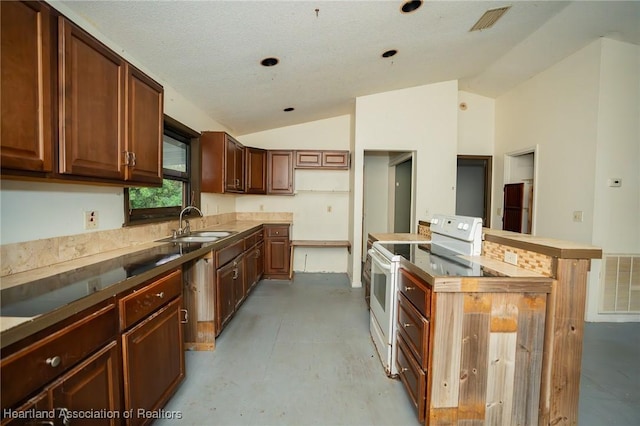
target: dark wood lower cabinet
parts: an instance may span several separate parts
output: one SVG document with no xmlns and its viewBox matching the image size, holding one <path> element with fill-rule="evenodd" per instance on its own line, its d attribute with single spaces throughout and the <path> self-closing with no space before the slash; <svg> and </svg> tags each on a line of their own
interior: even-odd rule
<svg viewBox="0 0 640 426">
<path fill-rule="evenodd" d="M 242 257 L 239 256 L 216 271 L 217 290 L 216 294 L 217 298 L 217 322 L 216 327 L 218 335 L 231 318 L 240 302 L 242 298 L 243 288 L 243 278 L 244 274 L 242 262 Z"/>
<path fill-rule="evenodd" d="M 66 415 L 72 425 L 116 425 L 121 424 L 121 375 L 120 360 L 117 342 L 114 341 L 65 375 L 51 387 L 51 397 L 57 420 L 64 420 Z M 79 413 L 93 413 L 97 414 L 97 418 L 73 418 Z M 104 411 L 104 415 L 99 413 Z"/>
<path fill-rule="evenodd" d="M 265 225 L 264 230 L 265 257 L 264 268 L 264 278 L 289 279 L 290 263 L 290 248 L 289 225 Z"/>
<path fill-rule="evenodd" d="M 125 410 L 133 410 L 133 415 L 129 420 L 130 425 L 140 425 L 150 423 L 153 419 L 147 412 L 161 409 L 185 376 L 185 370 L 182 331 L 180 320 L 181 297 L 180 296 L 122 335 L 125 390 Z"/>
</svg>

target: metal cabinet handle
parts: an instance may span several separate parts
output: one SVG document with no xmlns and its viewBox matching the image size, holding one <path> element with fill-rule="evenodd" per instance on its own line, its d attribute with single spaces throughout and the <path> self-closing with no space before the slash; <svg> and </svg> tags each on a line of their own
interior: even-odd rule
<svg viewBox="0 0 640 426">
<path fill-rule="evenodd" d="M 413 325 L 414 324 L 406 323 L 401 324 L 403 325 L 403 327 L 407 328 Z"/>
<path fill-rule="evenodd" d="M 409 370 L 407 369 L 409 368 L 404 367 L 403 366 L 400 370 L 401 373 L 403 373 Z"/>
<path fill-rule="evenodd" d="M 60 365 L 61 361 L 61 357 L 59 356 L 54 356 L 46 359 L 46 364 L 54 368 Z"/>
<path fill-rule="evenodd" d="M 416 289 L 416 287 L 405 287 L 405 291 L 411 291 Z"/>
<path fill-rule="evenodd" d="M 133 167 L 135 167 L 136 163 L 136 154 L 133 152 L 130 153 L 132 158 L 130 166 Z"/>
<path fill-rule="evenodd" d="M 164 292 L 160 292 L 156 294 L 156 296 L 162 299 L 164 296 Z"/>
<path fill-rule="evenodd" d="M 186 309 L 180 309 L 181 313 L 185 314 L 184 315 L 184 320 L 179 321 L 183 324 L 189 323 L 188 322 L 189 318 L 188 317 L 188 310 Z"/>
<path fill-rule="evenodd" d="M 258 249 L 257 248 L 255 257 L 258 258 L 260 255 L 260 250 Z"/>
<path fill-rule="evenodd" d="M 232 278 L 234 279 L 234 280 L 238 278 L 239 272 L 238 274 L 238 270 L 236 267 L 233 271 L 234 273 Z"/>
</svg>

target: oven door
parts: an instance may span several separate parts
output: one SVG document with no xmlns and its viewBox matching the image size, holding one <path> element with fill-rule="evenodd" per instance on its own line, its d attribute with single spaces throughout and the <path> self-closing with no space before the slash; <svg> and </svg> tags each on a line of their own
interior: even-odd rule
<svg viewBox="0 0 640 426">
<path fill-rule="evenodd" d="M 372 338 L 384 367 L 387 374 L 391 376 L 393 367 L 392 360 L 393 326 L 393 313 L 394 307 L 393 294 L 395 286 L 395 278 L 397 270 L 397 263 L 391 261 L 374 249 L 368 251 L 371 256 L 371 282 L 370 305 L 370 330 Z"/>
</svg>

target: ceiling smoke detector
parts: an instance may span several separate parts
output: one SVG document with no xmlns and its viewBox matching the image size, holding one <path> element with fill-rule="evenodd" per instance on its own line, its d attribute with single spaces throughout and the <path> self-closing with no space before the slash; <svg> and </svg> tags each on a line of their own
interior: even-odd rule
<svg viewBox="0 0 640 426">
<path fill-rule="evenodd" d="M 504 7 L 488 10 L 484 13 L 476 23 L 471 27 L 470 32 L 475 31 L 487 29 L 492 27 L 511 7 L 511 6 Z"/>
</svg>

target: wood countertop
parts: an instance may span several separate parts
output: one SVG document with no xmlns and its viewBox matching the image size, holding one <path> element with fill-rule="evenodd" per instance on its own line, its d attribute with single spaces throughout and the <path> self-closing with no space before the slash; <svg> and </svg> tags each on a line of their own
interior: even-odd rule
<svg viewBox="0 0 640 426">
<path fill-rule="evenodd" d="M 598 259 L 602 258 L 602 249 L 588 244 L 574 242 L 550 238 L 535 236 L 508 231 L 499 230 L 487 228 L 483 228 L 484 239 L 495 243 L 502 244 L 551 256 L 552 257 L 570 259 Z"/>
</svg>

